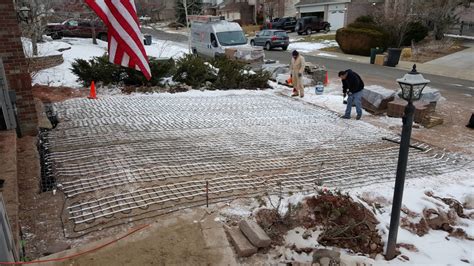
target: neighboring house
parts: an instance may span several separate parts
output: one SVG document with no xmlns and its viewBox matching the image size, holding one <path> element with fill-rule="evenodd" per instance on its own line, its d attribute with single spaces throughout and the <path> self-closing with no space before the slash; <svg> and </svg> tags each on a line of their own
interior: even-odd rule
<svg viewBox="0 0 474 266">
<path fill-rule="evenodd" d="M 256 0 L 228 0 L 219 4 L 216 11 L 217 15 L 224 16 L 226 20 L 233 21 L 238 21 L 241 25 L 251 24 L 255 23 L 255 18 L 256 14 L 255 11 Z"/>
<path fill-rule="evenodd" d="M 384 2 L 379 0 L 300 0 L 295 6 L 298 17 L 312 16 L 316 16 L 320 17 L 331 24 L 331 30 L 336 30 L 345 26 L 353 22 L 359 16 L 371 14 L 374 10 L 375 3 Z"/>
<path fill-rule="evenodd" d="M 216 0 L 203 0 L 203 4 L 202 8 L 203 12 L 202 11 L 203 15 L 210 15 L 214 16 L 217 15 L 218 1 Z"/>
</svg>

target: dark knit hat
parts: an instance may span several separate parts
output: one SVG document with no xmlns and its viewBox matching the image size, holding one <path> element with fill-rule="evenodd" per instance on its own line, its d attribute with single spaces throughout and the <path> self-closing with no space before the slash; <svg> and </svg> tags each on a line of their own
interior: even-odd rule
<svg viewBox="0 0 474 266">
<path fill-rule="evenodd" d="M 298 56 L 299 54 L 297 50 L 293 50 L 292 55 L 293 56 Z"/>
</svg>

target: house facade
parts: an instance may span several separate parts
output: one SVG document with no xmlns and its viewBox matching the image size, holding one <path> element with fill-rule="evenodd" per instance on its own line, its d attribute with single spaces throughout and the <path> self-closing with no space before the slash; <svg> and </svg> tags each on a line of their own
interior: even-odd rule
<svg viewBox="0 0 474 266">
<path fill-rule="evenodd" d="M 331 24 L 331 30 L 336 30 L 345 26 L 353 22 L 357 17 L 370 14 L 374 12 L 376 5 L 385 1 L 377 0 L 301 0 L 295 5 L 297 17 L 314 16 L 318 16 Z"/>
</svg>

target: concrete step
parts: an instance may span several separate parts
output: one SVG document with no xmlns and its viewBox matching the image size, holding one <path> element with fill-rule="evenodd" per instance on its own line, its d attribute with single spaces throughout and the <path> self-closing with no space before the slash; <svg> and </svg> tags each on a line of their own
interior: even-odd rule
<svg viewBox="0 0 474 266">
<path fill-rule="evenodd" d="M 253 246 L 238 227 L 229 227 L 227 228 L 226 229 L 227 233 L 239 257 L 246 257 L 251 256 L 256 253 L 258 251 L 257 247 Z"/>
<path fill-rule="evenodd" d="M 267 247 L 271 244 L 271 240 L 264 230 L 255 222 L 251 220 L 247 219 L 244 219 L 246 220 L 242 220 L 239 224 L 239 227 L 242 232 L 253 245 L 260 248 L 261 247 Z"/>
</svg>

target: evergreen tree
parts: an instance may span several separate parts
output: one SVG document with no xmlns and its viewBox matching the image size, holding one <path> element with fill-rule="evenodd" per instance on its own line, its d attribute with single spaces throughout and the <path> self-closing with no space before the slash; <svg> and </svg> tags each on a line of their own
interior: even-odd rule
<svg viewBox="0 0 474 266">
<path fill-rule="evenodd" d="M 202 8 L 203 5 L 202 0 L 186 0 L 188 15 L 197 15 L 201 14 Z M 180 24 L 186 25 L 186 18 L 184 4 L 184 0 L 177 0 L 176 6 L 175 7 L 177 22 L 182 23 Z"/>
</svg>

